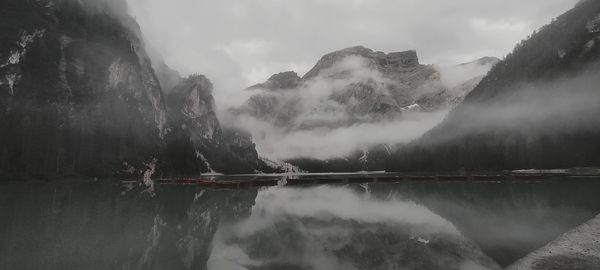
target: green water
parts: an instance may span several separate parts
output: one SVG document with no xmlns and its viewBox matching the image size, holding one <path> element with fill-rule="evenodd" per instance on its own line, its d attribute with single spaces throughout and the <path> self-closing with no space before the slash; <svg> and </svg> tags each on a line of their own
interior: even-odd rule
<svg viewBox="0 0 600 270">
<path fill-rule="evenodd" d="M 226 190 L 204 190 L 195 186 L 158 185 L 153 196 L 138 184 L 131 189 L 119 183 L 98 182 L 26 183 L 7 182 L 0 185 L 0 269 L 206 269 L 208 261 L 215 252 L 215 234 L 222 228 L 256 214 L 257 196 L 265 200 L 266 189 Z M 390 200 L 417 204 L 440 216 L 456 227 L 468 240 L 473 242 L 502 268 L 560 235 L 600 213 L 600 179 L 576 180 L 522 183 L 506 182 L 501 183 L 437 182 L 330 186 L 332 191 L 343 190 L 343 194 L 352 193 L 361 198 L 361 202 L 378 201 L 382 207 Z M 228 239 L 244 249 L 253 258 L 265 259 L 265 254 L 252 249 L 257 246 L 268 250 L 270 241 L 283 246 L 304 240 L 262 234 L 249 240 Z M 373 216 L 373 213 L 361 213 L 356 211 L 378 212 L 378 208 L 335 207 L 337 200 L 326 200 L 333 209 L 341 209 L 339 215 L 333 210 L 332 217 L 325 222 L 341 222 L 347 219 L 347 210 L 353 215 Z M 363 239 L 346 245 L 376 245 L 365 248 L 383 254 L 394 254 L 394 250 L 382 250 L 397 247 Z M 321 220 L 309 219 L 306 215 L 285 226 L 329 226 Z M 362 233 L 366 223 L 353 221 L 342 225 Z M 317 269 L 310 266 L 290 266 L 286 266 L 280 269 Z M 386 212 L 378 213 L 376 223 L 385 223 Z M 294 187 L 295 195 L 313 187 Z M 294 207 L 294 197 L 279 203 Z M 330 254 L 340 256 L 349 247 L 343 247 Z M 265 231 L 276 231 L 282 228 L 279 222 Z M 323 200 L 308 194 L 303 200 Z M 285 230 L 302 238 L 292 227 Z M 268 188 L 270 194 L 277 194 L 277 187 Z M 279 269 L 256 266 L 251 269 Z M 365 238 L 380 237 L 376 233 Z M 396 217 L 403 213 L 389 212 Z M 403 219 L 410 221 L 413 215 Z M 269 209 L 280 209 L 271 205 Z"/>
</svg>

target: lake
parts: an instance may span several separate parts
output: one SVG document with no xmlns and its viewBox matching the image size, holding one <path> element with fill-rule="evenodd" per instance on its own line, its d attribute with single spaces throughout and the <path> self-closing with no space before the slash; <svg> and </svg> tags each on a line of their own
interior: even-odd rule
<svg viewBox="0 0 600 270">
<path fill-rule="evenodd" d="M 251 187 L 243 189 L 204 188 L 196 185 L 157 184 L 153 192 L 139 183 L 71 181 L 55 182 L 0 182 L 0 269 L 324 269 L 498 269 L 506 266 L 600 213 L 600 178 L 589 177 L 531 181 L 407 181 L 396 183 L 357 183 L 293 186 Z"/>
</svg>

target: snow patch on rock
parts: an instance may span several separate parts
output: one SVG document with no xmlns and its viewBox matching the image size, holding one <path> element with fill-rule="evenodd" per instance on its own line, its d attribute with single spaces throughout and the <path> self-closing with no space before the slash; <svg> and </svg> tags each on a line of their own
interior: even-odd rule
<svg viewBox="0 0 600 270">
<path fill-rule="evenodd" d="M 19 40 L 16 42 L 17 48 L 13 49 L 9 55 L 8 59 L 5 60 L 3 64 L 0 64 L 0 68 L 5 67 L 9 65 L 14 65 L 19 64 L 21 60 L 27 52 L 29 45 L 33 43 L 36 38 L 40 38 L 45 34 L 45 30 L 36 30 L 31 34 L 26 31 L 23 32 Z"/>
</svg>

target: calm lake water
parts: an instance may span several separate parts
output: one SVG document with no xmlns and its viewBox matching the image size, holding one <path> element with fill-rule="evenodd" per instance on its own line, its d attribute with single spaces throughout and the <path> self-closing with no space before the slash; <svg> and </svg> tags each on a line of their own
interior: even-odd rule
<svg viewBox="0 0 600 270">
<path fill-rule="evenodd" d="M 14 182 L 0 183 L 0 269 L 321 269 L 500 269 L 600 213 L 600 179 L 586 179 L 532 182 L 414 182 L 379 184 L 358 184 L 255 188 L 239 190 L 206 190 L 190 185 L 157 185 L 153 195 L 144 186 L 109 182 L 18 183 Z"/>
</svg>

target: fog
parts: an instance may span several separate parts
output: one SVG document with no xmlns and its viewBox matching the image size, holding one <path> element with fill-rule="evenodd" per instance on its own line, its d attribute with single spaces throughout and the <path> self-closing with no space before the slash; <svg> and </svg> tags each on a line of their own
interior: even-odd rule
<svg viewBox="0 0 600 270">
<path fill-rule="evenodd" d="M 552 134 L 556 136 L 600 129 L 600 119 L 598 115 L 600 111 L 600 95 L 598 95 L 598 85 L 600 85 L 600 79 L 595 73 L 598 69 L 591 69 L 577 76 L 573 76 L 556 78 L 550 81 L 525 83 L 509 86 L 504 91 L 497 93 L 485 93 L 494 95 L 493 102 L 480 102 L 474 97 L 461 105 L 459 110 L 454 111 L 450 116 L 451 121 L 446 121 L 453 126 L 446 129 L 443 134 L 437 134 L 431 143 L 439 143 L 469 134 L 476 134 L 483 131 L 495 131 L 510 130 L 525 134 Z"/>
<path fill-rule="evenodd" d="M 435 112 L 433 113 L 410 113 L 402 119 L 376 123 L 366 123 L 332 129 L 301 130 L 288 133 L 284 129 L 276 127 L 269 123 L 250 117 L 239 117 L 239 126 L 251 131 L 259 153 L 267 157 L 282 160 L 296 158 L 314 158 L 318 159 L 343 158 L 357 150 L 364 149 L 380 144 L 392 145 L 401 142 L 407 142 L 418 137 L 440 122 L 447 112 Z"/>
<path fill-rule="evenodd" d="M 475 63 L 461 65 L 437 67 L 441 80 L 433 80 L 415 89 L 408 87 L 373 68 L 367 59 L 357 56 L 348 56 L 329 68 L 320 71 L 319 75 L 295 89 L 287 90 L 264 90 L 245 91 L 256 95 L 241 106 L 242 114 L 224 113 L 222 119 L 224 124 L 234 126 L 250 132 L 260 154 L 270 159 L 283 160 L 298 158 L 313 158 L 320 159 L 343 158 L 354 152 L 382 144 L 390 146 L 411 141 L 441 122 L 451 107 L 443 107 L 433 111 L 415 110 L 415 100 L 421 96 L 446 89 L 450 91 L 466 81 L 478 80 L 490 70 L 493 63 L 483 65 Z M 369 106 L 382 96 L 391 97 L 400 96 L 404 103 L 401 114 L 389 113 L 382 115 L 371 112 Z M 362 89 L 352 84 L 366 84 L 374 89 L 366 96 L 352 97 L 349 102 L 340 103 L 333 97 L 346 95 L 348 92 Z M 266 117 L 255 117 L 256 106 L 267 113 Z M 466 94 L 456 92 L 456 97 Z M 284 116 L 285 121 L 280 121 L 280 115 Z M 459 88 L 459 92 L 465 89 Z"/>
</svg>

